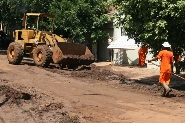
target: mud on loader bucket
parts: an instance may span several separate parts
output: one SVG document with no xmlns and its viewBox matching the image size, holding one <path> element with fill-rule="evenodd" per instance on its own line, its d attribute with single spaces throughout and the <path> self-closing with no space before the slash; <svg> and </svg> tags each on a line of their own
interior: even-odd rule
<svg viewBox="0 0 185 123">
<path fill-rule="evenodd" d="M 57 42 L 57 46 L 56 44 L 53 48 L 53 54 L 52 58 L 54 62 L 55 63 L 59 64 L 72 65 L 89 65 L 95 61 L 94 55 L 91 52 L 85 45 L 81 44 L 71 43 L 61 42 Z"/>
</svg>

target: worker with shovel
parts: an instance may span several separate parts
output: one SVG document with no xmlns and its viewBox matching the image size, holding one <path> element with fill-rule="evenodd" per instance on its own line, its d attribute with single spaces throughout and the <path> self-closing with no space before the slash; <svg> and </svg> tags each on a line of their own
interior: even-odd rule
<svg viewBox="0 0 185 123">
<path fill-rule="evenodd" d="M 158 59 L 162 60 L 161 61 L 160 68 L 160 74 L 159 81 L 163 88 L 164 88 L 164 92 L 163 92 L 162 96 L 168 96 L 171 91 L 172 91 L 169 87 L 168 85 L 170 84 L 170 79 L 172 70 L 172 66 L 174 61 L 173 57 L 173 53 L 171 51 L 171 46 L 168 42 L 164 42 L 162 45 L 162 49 L 155 58 L 151 59 L 152 60 L 148 60 L 148 62 L 154 61 Z"/>
<path fill-rule="evenodd" d="M 174 49 L 173 54 L 174 54 L 174 58 L 175 64 L 174 62 L 176 69 L 176 74 L 180 74 L 181 62 L 182 58 L 181 53 L 182 55 L 183 50 L 179 45 L 178 47 Z"/>
<path fill-rule="evenodd" d="M 148 46 L 146 43 L 144 46 L 143 44 L 139 50 L 138 49 L 139 61 L 139 66 L 142 67 L 146 67 L 145 60 L 146 60 L 146 56 L 148 51 Z"/>
</svg>

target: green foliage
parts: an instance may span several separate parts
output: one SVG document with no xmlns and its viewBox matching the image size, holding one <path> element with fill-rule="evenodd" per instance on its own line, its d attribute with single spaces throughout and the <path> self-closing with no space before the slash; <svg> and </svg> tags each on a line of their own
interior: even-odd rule
<svg viewBox="0 0 185 123">
<path fill-rule="evenodd" d="M 17 1 L 13 0 L 1 0 L 0 5 L 1 9 L 0 14 L 0 20 L 4 22 L 2 23 L 8 24 L 10 27 L 16 24 L 17 24 L 21 25 L 22 19 L 25 12 L 43 12 L 48 13 L 48 11 L 50 7 L 50 1 L 48 0 L 15 0 Z"/>
<path fill-rule="evenodd" d="M 166 41 L 168 41 L 172 46 L 172 50 L 180 44 L 181 46 L 185 48 L 185 43 L 184 41 L 185 37 L 184 32 L 185 34 L 185 0 L 115 0 L 115 4 L 119 13 L 115 16 L 118 20 L 118 25 L 124 25 L 126 33 L 129 37 L 134 38 L 137 42 L 141 42 L 150 44 L 150 47 L 156 52 L 161 49 L 161 44 Z"/>
<path fill-rule="evenodd" d="M 19 6 L 21 1 L 17 1 L 16 5 L 15 2 L 16 1 L 10 0 L 1 0 L 0 5 L 1 10 L 0 11 L 0 22 L 1 20 L 4 24 L 9 25 L 15 25 L 17 23 L 21 22 L 20 20 L 22 15 L 21 14 Z"/>
<path fill-rule="evenodd" d="M 55 14 L 55 22 L 56 28 L 58 28 L 64 32 L 71 35 L 73 39 L 77 42 L 81 42 L 85 39 L 90 38 L 94 41 L 95 41 L 100 37 L 102 37 L 103 32 L 101 32 L 101 29 L 106 22 L 107 24 L 108 18 L 108 17 L 104 15 L 107 11 L 105 8 L 106 8 L 106 4 L 103 2 L 106 0 L 55 0 L 51 3 L 50 14 L 51 12 L 54 16 Z M 93 36 L 95 35 L 93 34 L 101 34 L 99 35 Z M 91 35 L 88 38 L 87 36 Z"/>
<path fill-rule="evenodd" d="M 55 17 L 55 31 L 57 34 L 61 34 L 65 36 L 71 35 L 75 42 L 81 42 L 85 40 L 91 40 L 91 42 L 104 39 L 107 38 L 107 33 L 103 32 L 102 29 L 104 25 L 104 24 L 108 22 L 108 17 L 104 14 L 108 12 L 107 11 L 108 5 L 107 0 L 1 0 L 0 5 L 1 8 L 0 13 L 0 21 L 3 21 L 3 23 L 8 24 L 10 28 L 11 27 L 18 23 L 21 27 L 24 12 L 40 12 L 53 14 Z"/>
</svg>

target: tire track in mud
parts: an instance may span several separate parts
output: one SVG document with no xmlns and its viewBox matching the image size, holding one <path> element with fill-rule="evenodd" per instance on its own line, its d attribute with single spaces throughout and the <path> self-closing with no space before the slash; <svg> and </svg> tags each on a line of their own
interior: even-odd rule
<svg viewBox="0 0 185 123">
<path fill-rule="evenodd" d="M 2 82 L 7 83 L 9 81 L 7 79 L 1 78 L 1 75 L 0 77 L 0 84 Z M 1 70 L 0 71 L 0 76 L 1 74 L 5 74 L 8 73 Z"/>
<path fill-rule="evenodd" d="M 0 77 L 0 82 L 4 82 L 5 83 L 10 82 L 6 79 L 1 79 Z"/>
</svg>

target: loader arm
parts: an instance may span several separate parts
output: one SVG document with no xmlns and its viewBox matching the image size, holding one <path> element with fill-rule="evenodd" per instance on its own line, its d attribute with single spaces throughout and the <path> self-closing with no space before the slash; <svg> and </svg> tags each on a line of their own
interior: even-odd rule
<svg viewBox="0 0 185 123">
<path fill-rule="evenodd" d="M 67 41 L 63 38 L 57 35 L 54 35 L 54 38 L 59 42 L 65 42 Z"/>
<path fill-rule="evenodd" d="M 45 37 L 45 41 L 46 39 L 48 43 L 47 45 L 49 45 L 54 46 L 56 43 L 54 40 L 53 36 L 50 35 L 46 33 L 44 37 Z"/>
</svg>

